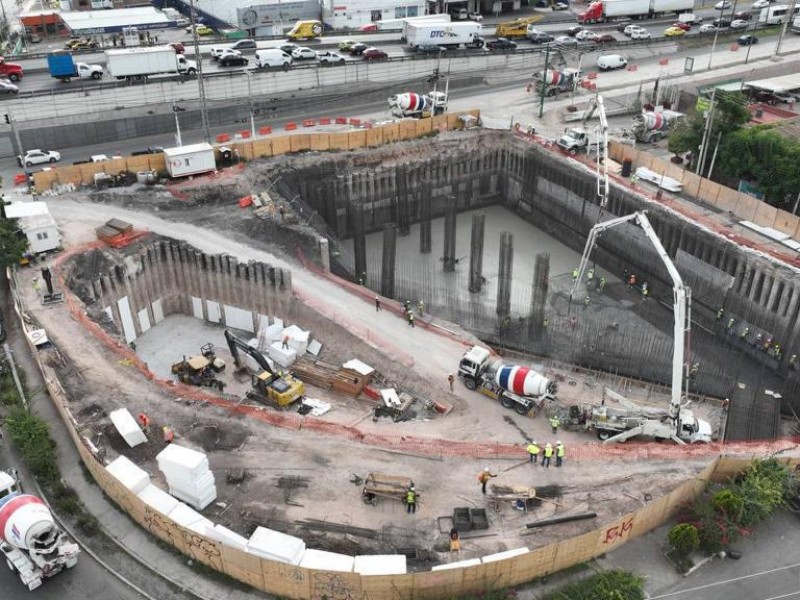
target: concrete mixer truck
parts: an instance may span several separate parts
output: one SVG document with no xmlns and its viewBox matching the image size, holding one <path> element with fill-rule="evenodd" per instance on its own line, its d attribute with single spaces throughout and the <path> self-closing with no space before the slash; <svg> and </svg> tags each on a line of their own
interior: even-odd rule
<svg viewBox="0 0 800 600">
<path fill-rule="evenodd" d="M 423 118 L 444 113 L 447 107 L 447 94 L 443 92 L 432 92 L 426 95 L 414 93 L 403 93 L 390 97 L 388 100 L 393 116 L 400 118 L 410 117 L 419 118 Z"/>
<path fill-rule="evenodd" d="M 658 141 L 667 135 L 668 131 L 678 120 L 684 116 L 683 113 L 668 110 L 660 112 L 644 112 L 640 115 L 635 116 L 633 119 L 631 130 L 638 142 L 647 143 L 653 143 Z"/>
<path fill-rule="evenodd" d="M 51 513 L 42 500 L 35 496 L 23 493 L 16 477 L 10 472 L 0 471 L 0 549 L 10 570 L 18 575 L 23 584 L 31 591 L 41 586 L 44 579 L 55 575 L 63 569 L 74 567 L 80 550 L 56 524 Z"/>
<path fill-rule="evenodd" d="M 526 415 L 534 408 L 538 408 L 548 399 L 554 399 L 557 392 L 557 384 L 531 368 L 515 365 L 490 363 L 490 351 L 478 346 L 474 346 L 462 356 L 458 369 L 458 376 L 469 390 L 476 390 L 483 394 L 499 401 L 505 408 L 514 409 L 518 414 Z"/>
<path fill-rule="evenodd" d="M 581 75 L 580 69 L 568 68 L 561 70 L 553 70 L 549 69 L 544 72 L 544 75 L 540 72 L 535 73 L 533 77 L 536 81 L 536 90 L 538 94 L 542 93 L 543 86 L 545 96 L 555 96 L 561 93 L 565 93 L 572 92 L 576 87 Z"/>
</svg>

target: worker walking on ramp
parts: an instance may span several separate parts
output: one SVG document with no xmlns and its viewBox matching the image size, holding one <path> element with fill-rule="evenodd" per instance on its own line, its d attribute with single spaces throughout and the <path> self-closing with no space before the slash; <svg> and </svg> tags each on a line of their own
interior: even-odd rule
<svg viewBox="0 0 800 600">
<path fill-rule="evenodd" d="M 486 467 L 483 472 L 482 471 L 478 477 L 478 481 L 482 484 L 481 485 L 482 492 L 485 496 L 486 492 L 486 486 L 488 482 L 491 478 L 497 477 L 497 475 L 491 473 L 489 467 Z"/>
</svg>

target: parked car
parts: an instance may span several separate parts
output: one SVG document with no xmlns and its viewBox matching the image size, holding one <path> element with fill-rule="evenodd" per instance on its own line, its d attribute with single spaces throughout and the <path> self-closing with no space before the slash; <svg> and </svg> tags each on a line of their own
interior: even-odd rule
<svg viewBox="0 0 800 600">
<path fill-rule="evenodd" d="M 211 35 L 215 32 L 205 24 L 195 24 L 194 26 L 195 30 L 199 36 L 206 36 Z M 192 33 L 192 27 L 191 25 L 188 27 L 184 30 L 188 33 Z"/>
<path fill-rule="evenodd" d="M 374 47 L 370 47 L 363 51 L 362 55 L 365 60 L 370 61 L 380 60 L 384 60 L 388 59 L 388 54 L 384 51 Z"/>
<path fill-rule="evenodd" d="M 644 28 L 639 25 L 633 24 L 629 24 L 623 29 L 623 33 L 628 36 L 632 35 L 633 31 L 639 30 L 646 31 Z"/>
<path fill-rule="evenodd" d="M 340 53 L 329 51 L 318 53 L 317 58 L 318 62 L 322 65 L 343 65 L 345 62 L 345 58 Z"/>
<path fill-rule="evenodd" d="M 575 39 L 579 41 L 596 41 L 599 36 L 592 31 L 588 30 L 582 30 L 575 35 Z"/>
<path fill-rule="evenodd" d="M 291 57 L 295 49 L 299 48 L 299 45 L 294 43 L 285 43 L 278 47 L 281 51 Z"/>
<path fill-rule="evenodd" d="M 480 22 L 483 20 L 483 15 L 477 12 L 469 12 L 468 15 L 468 19 L 473 21 Z"/>
<path fill-rule="evenodd" d="M 541 32 L 537 32 L 532 34 L 529 34 L 528 39 L 534 44 L 542 44 L 552 42 L 555 38 L 551 35 L 547 33 Z"/>
<path fill-rule="evenodd" d="M 357 56 L 362 55 L 364 51 L 370 47 L 368 45 L 360 42 L 351 46 L 350 51 L 351 54 Z"/>
<path fill-rule="evenodd" d="M 555 2 L 552 6 L 552 10 L 555 11 L 560 11 L 567 10 L 569 9 L 569 5 L 567 3 L 563 2 Z"/>
<path fill-rule="evenodd" d="M 221 67 L 236 66 L 244 66 L 248 65 L 249 61 L 247 57 L 243 56 L 240 51 L 229 51 L 219 58 L 219 64 Z"/>
<path fill-rule="evenodd" d="M 17 94 L 19 91 L 19 87 L 6 78 L 0 78 L 0 93 L 5 94 Z"/>
<path fill-rule="evenodd" d="M 577 34 L 586 29 L 583 27 L 578 25 L 570 27 L 566 30 L 566 34 L 571 37 L 573 37 L 577 35 Z"/>
<path fill-rule="evenodd" d="M 791 94 L 783 92 L 772 92 L 773 97 L 777 103 L 795 103 L 797 100 L 795 96 Z"/>
<path fill-rule="evenodd" d="M 617 38 L 611 34 L 599 34 L 594 41 L 599 44 L 615 43 L 618 42 Z"/>
<path fill-rule="evenodd" d="M 189 19 L 185 17 L 181 17 L 176 20 L 176 26 L 179 28 L 183 27 L 184 28 L 190 25 L 190 21 Z"/>
<path fill-rule="evenodd" d="M 755 0 L 757 1 L 752 4 L 752 9 L 761 9 L 769 7 L 770 3 L 768 0 Z"/>
<path fill-rule="evenodd" d="M 97 46 L 96 42 L 87 38 L 88 39 L 72 39 L 65 43 L 65 47 L 72 51 L 95 49 Z"/>
<path fill-rule="evenodd" d="M 485 45 L 488 50 L 515 50 L 517 46 L 516 43 L 511 41 L 506 38 L 501 37 L 490 41 Z"/>
<path fill-rule="evenodd" d="M 598 68 L 602 71 L 617 69 L 624 69 L 627 65 L 627 59 L 621 55 L 617 54 L 612 54 L 608 55 L 603 55 L 599 56 L 596 63 Z"/>
<path fill-rule="evenodd" d="M 690 23 L 682 22 L 677 22 L 673 24 L 673 27 L 675 27 L 685 30 L 683 31 L 688 31 L 692 28 Z"/>
<path fill-rule="evenodd" d="M 699 33 L 702 34 L 716 32 L 717 28 L 714 24 L 710 23 L 707 23 L 702 25 L 699 30 Z"/>
<path fill-rule="evenodd" d="M 760 41 L 756 36 L 751 34 L 747 34 L 737 38 L 737 43 L 742 46 L 747 46 L 749 45 L 756 44 Z"/>
<path fill-rule="evenodd" d="M 649 31 L 644 29 L 637 29 L 632 31 L 630 35 L 631 39 L 634 40 L 650 39 L 651 35 Z"/>
<path fill-rule="evenodd" d="M 713 21 L 713 25 L 719 29 L 726 28 L 728 28 L 731 24 L 731 19 L 727 18 L 718 18 Z"/>
<path fill-rule="evenodd" d="M 731 2 L 728 0 L 721 0 L 714 5 L 715 10 L 726 10 L 731 8 L 732 6 Z"/>
<path fill-rule="evenodd" d="M 562 35 L 555 38 L 553 42 L 554 44 L 564 46 L 577 47 L 578 41 L 574 38 L 566 35 Z"/>
<path fill-rule="evenodd" d="M 674 37 L 681 36 L 685 34 L 684 30 L 678 27 L 668 27 L 664 32 L 664 37 Z"/>
<path fill-rule="evenodd" d="M 36 164 L 48 163 L 52 164 L 61 160 L 61 156 L 59 152 L 39 149 L 28 150 L 24 155 L 18 155 L 18 160 L 21 166 L 29 167 Z"/>
<path fill-rule="evenodd" d="M 736 19 L 730 23 L 730 28 L 735 30 L 740 29 L 746 29 L 749 25 L 749 24 L 746 20 Z"/>
<path fill-rule="evenodd" d="M 353 40 L 344 40 L 338 44 L 338 50 L 341 51 L 345 52 L 349 52 L 353 45 L 355 45 L 357 42 Z"/>
<path fill-rule="evenodd" d="M 306 47 L 298 47 L 292 51 L 292 58 L 295 60 L 312 60 L 316 59 L 316 52 L 310 48 Z"/>
</svg>

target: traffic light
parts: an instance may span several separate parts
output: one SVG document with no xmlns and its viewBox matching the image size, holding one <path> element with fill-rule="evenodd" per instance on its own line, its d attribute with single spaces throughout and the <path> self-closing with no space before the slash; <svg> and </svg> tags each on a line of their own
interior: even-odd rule
<svg viewBox="0 0 800 600">
<path fill-rule="evenodd" d="M 5 114 L 4 117 L 6 125 L 11 123 L 10 118 L 8 114 Z"/>
</svg>

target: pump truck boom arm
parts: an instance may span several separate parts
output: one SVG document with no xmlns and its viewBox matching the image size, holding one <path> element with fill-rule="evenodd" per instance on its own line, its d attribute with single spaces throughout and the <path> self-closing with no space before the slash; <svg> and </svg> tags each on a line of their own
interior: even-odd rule
<svg viewBox="0 0 800 600">
<path fill-rule="evenodd" d="M 274 378 L 278 377 L 267 360 L 260 351 L 250 346 L 234 335 L 231 331 L 226 329 L 224 335 L 227 342 L 235 364 L 238 369 L 245 367 L 240 358 L 239 351 L 240 350 L 253 358 L 260 367 Z"/>
<path fill-rule="evenodd" d="M 676 428 L 674 439 L 678 439 L 677 434 L 680 430 L 680 418 L 684 364 L 685 339 L 689 326 L 687 318 L 691 291 L 685 287 L 680 275 L 652 227 L 644 211 L 641 211 L 599 223 L 593 227 L 589 234 L 578 271 L 578 277 L 570 293 L 571 298 L 575 295 L 588 264 L 590 255 L 595 246 L 597 239 L 601 233 L 618 225 L 634 220 L 642 229 L 652 244 L 666 268 L 673 282 L 674 338 L 671 397 L 669 412 L 669 416 Z"/>
<path fill-rule="evenodd" d="M 601 208 L 605 208 L 609 194 L 609 182 L 607 164 L 605 158 L 608 153 L 608 123 L 602 95 L 598 95 L 590 100 L 589 105 L 585 111 L 582 120 L 582 126 L 585 130 L 586 123 L 597 111 L 600 124 L 599 128 L 596 128 L 597 138 L 597 194 L 600 201 Z"/>
</svg>

